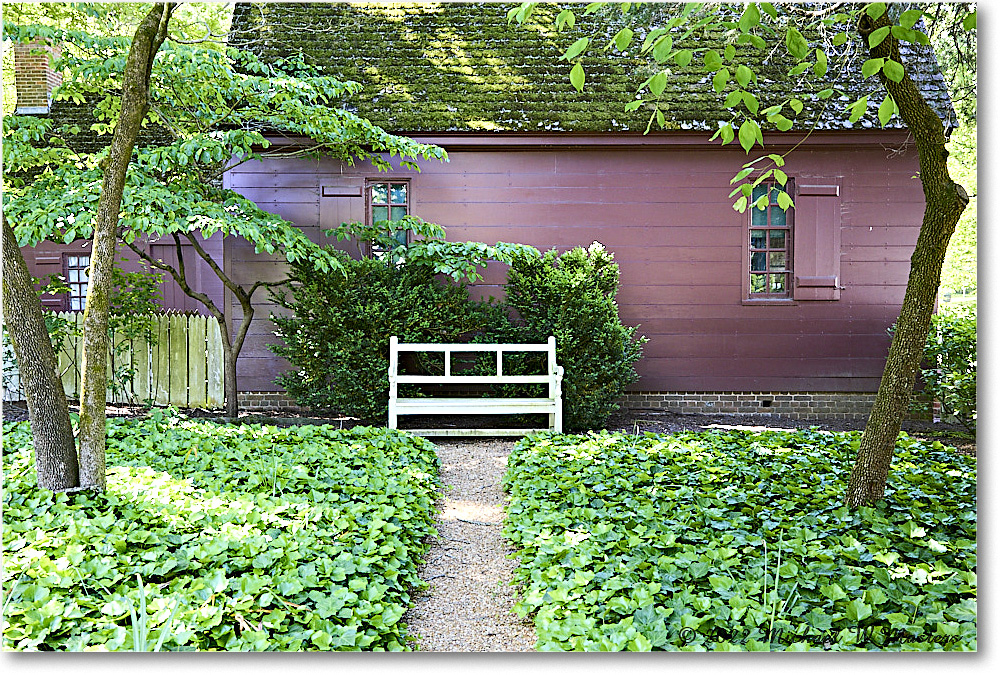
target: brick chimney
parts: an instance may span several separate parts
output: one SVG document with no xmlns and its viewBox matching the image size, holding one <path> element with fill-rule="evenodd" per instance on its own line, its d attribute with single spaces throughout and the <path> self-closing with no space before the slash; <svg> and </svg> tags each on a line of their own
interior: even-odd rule
<svg viewBox="0 0 1000 675">
<path fill-rule="evenodd" d="M 61 48 L 37 42 L 27 44 L 20 43 L 14 44 L 15 72 L 15 84 L 17 97 L 16 114 L 47 114 L 50 110 L 53 90 L 62 82 L 62 75 L 51 68 L 51 60 L 61 55 Z"/>
</svg>

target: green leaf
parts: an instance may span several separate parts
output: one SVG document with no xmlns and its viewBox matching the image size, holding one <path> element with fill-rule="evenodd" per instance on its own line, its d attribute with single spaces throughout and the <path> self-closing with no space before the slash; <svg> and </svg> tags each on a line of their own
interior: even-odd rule
<svg viewBox="0 0 1000 675">
<path fill-rule="evenodd" d="M 840 46 L 844 44 L 848 41 L 849 36 L 846 31 L 841 31 L 834 35 L 832 42 L 834 46 Z"/>
<path fill-rule="evenodd" d="M 672 38 L 668 35 L 662 37 L 655 42 L 653 48 L 653 52 L 654 60 L 658 63 L 663 63 L 668 59 L 671 53 L 673 44 Z"/>
<path fill-rule="evenodd" d="M 797 114 L 801 113 L 803 109 L 803 105 L 802 101 L 796 98 L 789 99 L 789 105 L 795 112 Z"/>
<path fill-rule="evenodd" d="M 790 130 L 793 126 L 793 122 L 789 119 L 779 114 L 774 121 L 776 127 L 782 132 Z"/>
<path fill-rule="evenodd" d="M 874 48 L 881 44 L 886 38 L 890 34 L 891 26 L 884 26 L 872 32 L 869 36 L 868 42 L 870 48 Z"/>
<path fill-rule="evenodd" d="M 714 50 L 709 50 L 705 53 L 704 58 L 705 69 L 709 71 L 717 71 L 723 64 L 722 58 L 718 51 Z"/>
<path fill-rule="evenodd" d="M 736 49 L 734 45 L 728 43 L 724 49 L 724 59 L 731 62 L 734 58 L 736 53 Z"/>
<path fill-rule="evenodd" d="M 745 91 L 741 93 L 743 101 L 749 111 L 755 115 L 759 113 L 759 103 L 755 96 L 749 92 Z"/>
<path fill-rule="evenodd" d="M 785 186 L 787 182 L 787 174 L 780 169 L 774 168 L 774 175 L 775 179 L 780 185 Z M 779 194 L 779 200 L 781 194 L 786 194 L 783 192 Z"/>
<path fill-rule="evenodd" d="M 755 3 L 748 3 L 745 8 L 738 22 L 738 27 L 741 32 L 747 32 L 758 25 L 760 22 L 760 13 Z"/>
<path fill-rule="evenodd" d="M 720 94 L 725 88 L 731 73 L 726 67 L 717 72 L 712 81 L 714 90 Z"/>
<path fill-rule="evenodd" d="M 777 194 L 777 200 L 778 206 L 782 209 L 786 211 L 790 208 L 794 208 L 794 204 L 792 199 L 787 193 L 783 191 L 779 191 Z M 777 176 L 778 171 L 776 168 L 775 173 Z"/>
<path fill-rule="evenodd" d="M 881 70 L 885 62 L 884 58 L 867 59 L 862 65 L 862 69 L 861 70 L 863 77 L 867 78 Z"/>
<path fill-rule="evenodd" d="M 808 45 L 804 37 L 800 31 L 794 27 L 790 26 L 786 31 L 785 42 L 788 51 L 794 58 L 799 59 L 805 58 L 808 52 Z"/>
<path fill-rule="evenodd" d="M 748 176 L 753 172 L 753 167 L 746 167 L 740 170 L 731 180 L 730 183 L 731 185 L 738 182 L 742 180 Z"/>
<path fill-rule="evenodd" d="M 688 66 L 692 60 L 693 56 L 693 51 L 686 49 L 678 51 L 675 55 L 675 60 L 678 65 L 682 67 Z"/>
<path fill-rule="evenodd" d="M 575 26 L 575 15 L 570 9 L 564 9 L 557 15 L 556 22 L 557 31 L 561 31 L 565 27 L 571 29 Z"/>
<path fill-rule="evenodd" d="M 918 9 L 904 11 L 900 16 L 898 22 L 903 28 L 909 29 L 913 27 L 923 14 L 922 10 Z"/>
<path fill-rule="evenodd" d="M 845 612 L 848 619 L 853 622 L 857 622 L 865 619 L 872 615 L 872 608 L 862 600 L 856 598 L 847 604 Z"/>
<path fill-rule="evenodd" d="M 905 74 L 903 65 L 891 59 L 887 59 L 884 64 L 882 70 L 889 79 L 895 82 L 901 82 Z"/>
<path fill-rule="evenodd" d="M 570 72 L 569 78 L 572 85 L 578 92 L 582 92 L 585 81 L 585 74 L 584 69 L 581 63 L 577 62 L 573 67 Z"/>
<path fill-rule="evenodd" d="M 565 60 L 571 60 L 582 53 L 588 46 L 590 41 L 590 37 L 581 37 L 574 42 L 567 50 L 563 57 Z"/>
<path fill-rule="evenodd" d="M 820 99 L 826 99 L 830 97 L 834 94 L 834 89 L 828 88 L 820 91 L 817 95 Z"/>
<path fill-rule="evenodd" d="M 639 99 L 629 102 L 625 107 L 625 112 L 632 112 L 636 110 L 643 105 L 644 101 L 645 100 Z"/>
<path fill-rule="evenodd" d="M 615 36 L 614 41 L 616 48 L 620 51 L 626 50 L 632 41 L 634 33 L 631 28 L 625 27 L 620 30 Z"/>
<path fill-rule="evenodd" d="M 742 102 L 743 98 L 743 91 L 736 89 L 738 90 L 731 91 L 727 96 L 724 102 L 724 107 L 731 108 L 737 105 Z"/>
<path fill-rule="evenodd" d="M 748 155 L 755 142 L 761 134 L 759 126 L 754 120 L 747 119 L 740 125 L 738 136 L 740 144 Z"/>
<path fill-rule="evenodd" d="M 868 101 L 868 96 L 866 95 L 847 107 L 850 111 L 849 121 L 852 123 L 856 122 L 866 113 Z"/>
<path fill-rule="evenodd" d="M 973 11 L 973 12 L 965 17 L 962 22 L 963 29 L 967 31 L 977 30 L 977 11 Z"/>
<path fill-rule="evenodd" d="M 817 78 L 821 78 L 826 75 L 828 68 L 828 61 L 826 53 L 822 50 L 817 48 L 815 51 L 816 58 L 816 62 L 813 67 L 814 73 Z"/>
<path fill-rule="evenodd" d="M 741 64 L 737 68 L 735 76 L 737 81 L 740 86 L 745 88 L 751 81 L 753 73 L 747 66 Z"/>
<path fill-rule="evenodd" d="M 735 133 L 733 128 L 731 124 L 725 122 L 720 128 L 722 139 L 723 145 L 727 144 L 733 141 L 735 137 Z"/>
<path fill-rule="evenodd" d="M 895 109 L 895 105 L 891 96 L 888 93 L 878 108 L 878 117 L 880 124 L 884 127 L 887 125 L 894 113 Z"/>
<path fill-rule="evenodd" d="M 882 16 L 886 11 L 886 7 L 885 3 L 872 3 L 865 8 L 865 12 L 872 20 L 876 20 Z"/>
<path fill-rule="evenodd" d="M 649 84 L 649 91 L 655 96 L 659 97 L 665 89 L 667 84 L 667 77 L 666 72 L 662 71 L 653 76 Z"/>
</svg>

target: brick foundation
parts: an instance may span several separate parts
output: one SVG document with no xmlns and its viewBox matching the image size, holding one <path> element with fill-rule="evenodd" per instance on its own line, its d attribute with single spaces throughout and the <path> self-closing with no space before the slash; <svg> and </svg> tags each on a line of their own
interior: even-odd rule
<svg viewBox="0 0 1000 675">
<path fill-rule="evenodd" d="M 662 410 L 679 413 L 701 413 L 748 414 L 784 416 L 801 419 L 819 418 L 846 419 L 861 419 L 868 416 L 875 397 L 874 393 L 817 392 L 803 393 L 773 392 L 722 392 L 700 393 L 668 392 L 629 392 L 621 400 L 622 407 L 633 410 Z"/>
<path fill-rule="evenodd" d="M 301 412 L 303 409 L 298 406 L 294 399 L 284 392 L 238 392 L 238 403 L 240 410 L 247 411 L 261 411 L 282 409 L 287 410 L 292 410 Z"/>
</svg>

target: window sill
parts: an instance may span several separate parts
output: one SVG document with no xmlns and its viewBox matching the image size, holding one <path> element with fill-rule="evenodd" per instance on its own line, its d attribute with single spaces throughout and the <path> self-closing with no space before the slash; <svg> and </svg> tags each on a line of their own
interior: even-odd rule
<svg viewBox="0 0 1000 675">
<path fill-rule="evenodd" d="M 762 298 L 758 299 L 744 298 L 741 302 L 742 305 L 753 306 L 775 306 L 796 305 L 799 303 L 792 298 Z"/>
</svg>

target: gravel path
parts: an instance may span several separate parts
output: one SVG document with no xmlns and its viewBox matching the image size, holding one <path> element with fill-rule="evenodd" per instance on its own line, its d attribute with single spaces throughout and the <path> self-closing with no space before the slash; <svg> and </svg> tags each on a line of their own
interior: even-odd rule
<svg viewBox="0 0 1000 675">
<path fill-rule="evenodd" d="M 445 491 L 436 525 L 439 533 L 427 555 L 420 577 L 429 582 L 430 588 L 416 599 L 415 606 L 404 618 L 421 651 L 458 652 L 502 652 L 533 651 L 536 639 L 531 621 L 523 621 L 511 612 L 514 601 L 514 590 L 509 584 L 516 562 L 505 557 L 513 550 L 501 535 L 504 512 L 500 483 L 513 442 L 494 440 L 453 440 L 437 443 Z"/>
</svg>

